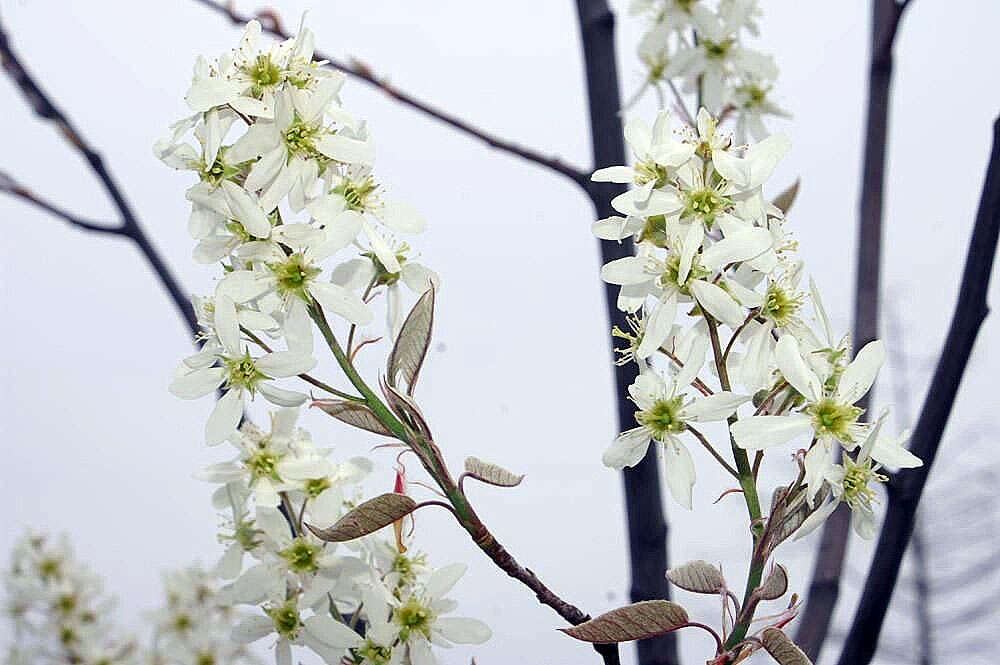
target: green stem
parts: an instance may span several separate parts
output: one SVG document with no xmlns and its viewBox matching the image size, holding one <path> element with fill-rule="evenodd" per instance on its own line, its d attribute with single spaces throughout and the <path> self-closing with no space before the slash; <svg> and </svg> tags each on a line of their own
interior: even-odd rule
<svg viewBox="0 0 1000 665">
<path fill-rule="evenodd" d="M 753 549 L 742 606 L 751 610 L 741 614 L 726 642 L 726 648 L 731 648 L 746 636 L 753 614 L 749 604 L 753 593 L 761 583 L 765 562 L 758 546 L 762 531 L 760 501 L 752 468 L 746 451 L 739 447 L 730 433 L 730 442 L 736 466 L 737 474 L 747 507 L 753 536 Z M 731 391 L 731 385 L 726 364 L 726 359 L 719 337 L 717 324 L 711 316 L 705 313 L 708 329 L 721 387 L 727 391 Z M 734 415 L 728 419 L 730 427 L 738 418 Z"/>
</svg>

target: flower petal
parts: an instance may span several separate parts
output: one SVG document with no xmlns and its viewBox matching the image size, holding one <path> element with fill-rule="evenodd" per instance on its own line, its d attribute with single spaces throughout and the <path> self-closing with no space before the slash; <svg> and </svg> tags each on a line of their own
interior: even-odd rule
<svg viewBox="0 0 1000 665">
<path fill-rule="evenodd" d="M 243 406 L 242 391 L 230 388 L 217 402 L 205 426 L 207 445 L 216 445 L 223 442 L 236 431 L 243 412 Z"/>
<path fill-rule="evenodd" d="M 779 416 L 753 416 L 736 421 L 731 425 L 730 430 L 737 444 L 747 450 L 757 450 L 786 443 L 799 436 L 812 431 L 811 421 L 808 416 L 800 414 Z"/>
<path fill-rule="evenodd" d="M 798 342 L 793 335 L 786 334 L 779 339 L 775 347 L 775 357 L 778 367 L 786 381 L 809 401 L 814 403 L 822 397 L 822 386 L 818 377 L 808 366 L 802 358 Z"/>
<path fill-rule="evenodd" d="M 651 440 L 651 435 L 648 429 L 644 427 L 638 427 L 621 433 L 603 455 L 602 460 L 605 465 L 618 470 L 638 464 L 646 454 Z"/>
</svg>

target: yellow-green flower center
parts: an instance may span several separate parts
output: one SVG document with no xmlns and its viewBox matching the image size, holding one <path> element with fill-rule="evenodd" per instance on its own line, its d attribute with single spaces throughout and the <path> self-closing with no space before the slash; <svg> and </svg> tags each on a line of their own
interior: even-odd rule
<svg viewBox="0 0 1000 665">
<path fill-rule="evenodd" d="M 690 295 L 689 286 L 691 282 L 708 277 L 710 272 L 701 266 L 697 258 L 693 259 L 688 275 L 683 283 L 678 282 L 679 278 L 680 258 L 679 254 L 671 254 L 666 261 L 666 268 L 659 278 L 660 287 L 666 288 L 672 286 L 678 289 L 682 294 Z"/>
<path fill-rule="evenodd" d="M 315 498 L 331 487 L 332 483 L 328 477 L 324 477 L 320 478 L 310 479 L 306 481 L 304 489 L 305 492 L 309 498 Z"/>
<path fill-rule="evenodd" d="M 761 314 L 775 322 L 779 326 L 785 326 L 795 317 L 803 301 L 802 294 L 790 293 L 776 283 L 771 283 L 768 288 Z"/>
<path fill-rule="evenodd" d="M 271 60 L 270 56 L 266 54 L 260 54 L 252 64 L 245 66 L 243 70 L 252 83 L 251 93 L 256 97 L 260 97 L 264 91 L 281 83 L 283 77 L 281 68 Z"/>
<path fill-rule="evenodd" d="M 316 267 L 300 253 L 295 253 L 287 257 L 284 261 L 268 265 L 275 277 L 279 293 L 283 295 L 293 295 L 307 300 L 306 290 L 310 281 L 321 273 L 321 269 Z"/>
<path fill-rule="evenodd" d="M 307 123 L 296 115 L 290 125 L 282 132 L 282 137 L 289 153 L 289 156 L 298 155 L 308 158 L 323 160 L 327 159 L 315 148 L 315 141 L 324 130 L 319 126 Z"/>
<path fill-rule="evenodd" d="M 290 570 L 294 572 L 301 573 L 307 572 L 311 573 L 317 571 L 319 567 L 318 556 L 321 551 L 321 547 L 311 544 L 300 538 L 296 538 L 289 547 L 283 550 L 278 553 L 288 564 Z"/>
<path fill-rule="evenodd" d="M 296 605 L 294 599 L 280 606 L 265 609 L 266 614 L 271 618 L 277 633 L 282 637 L 292 640 L 297 638 L 303 625 L 299 617 Z"/>
<path fill-rule="evenodd" d="M 370 203 L 369 198 L 378 188 L 373 178 L 369 177 L 360 182 L 352 182 L 346 179 L 331 190 L 331 193 L 341 196 L 349 209 L 361 212 L 365 210 Z"/>
<path fill-rule="evenodd" d="M 429 639 L 431 632 L 430 627 L 434 619 L 434 615 L 430 608 L 426 606 L 415 597 L 411 597 L 406 603 L 394 610 L 393 617 L 394 622 L 401 627 L 400 639 L 405 642 L 412 632 L 419 632 Z"/>
<path fill-rule="evenodd" d="M 811 417 L 813 428 L 819 436 L 830 436 L 844 443 L 850 444 L 854 442 L 854 436 L 852 428 L 864 410 L 857 407 L 840 404 L 830 398 L 824 398 L 819 401 L 806 407 L 806 413 Z"/>
<path fill-rule="evenodd" d="M 671 399 L 663 399 L 656 402 L 651 408 L 636 413 L 636 420 L 642 425 L 648 428 L 658 440 L 662 440 L 667 434 L 683 432 L 687 427 L 679 415 L 682 405 L 682 397 L 679 396 Z"/>
<path fill-rule="evenodd" d="M 720 42 L 713 42 L 706 40 L 703 43 L 706 56 L 711 59 L 722 59 L 726 57 L 735 41 L 731 39 L 727 39 Z"/>
<path fill-rule="evenodd" d="M 253 359 L 247 351 L 243 356 L 231 358 L 226 358 L 224 362 L 227 373 L 227 385 L 230 387 L 246 389 L 252 392 L 255 388 L 256 384 L 261 380 L 269 378 L 257 368 Z"/>
<path fill-rule="evenodd" d="M 682 212 L 682 217 L 697 217 L 710 229 L 714 223 L 717 215 L 722 212 L 733 203 L 730 199 L 719 194 L 715 189 L 709 188 L 686 192 L 685 206 Z"/>
<path fill-rule="evenodd" d="M 848 503 L 851 508 L 863 508 L 870 509 L 873 503 L 877 501 L 875 490 L 869 486 L 871 481 L 880 482 L 885 482 L 889 479 L 874 468 L 870 459 L 862 463 L 856 463 L 845 456 L 845 471 L 842 483 L 844 501 Z"/>
<path fill-rule="evenodd" d="M 357 655 L 364 661 L 373 665 L 385 665 L 391 660 L 392 652 L 391 647 L 381 646 L 368 638 L 363 645 L 356 650 Z"/>
</svg>

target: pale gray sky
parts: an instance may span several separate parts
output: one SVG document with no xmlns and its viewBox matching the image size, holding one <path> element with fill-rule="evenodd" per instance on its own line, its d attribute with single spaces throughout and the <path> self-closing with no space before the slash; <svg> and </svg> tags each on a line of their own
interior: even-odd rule
<svg viewBox="0 0 1000 665">
<path fill-rule="evenodd" d="M 616 433 L 592 213 L 587 200 L 566 180 L 480 145 L 354 81 L 344 94 L 349 108 L 368 118 L 379 147 L 379 173 L 394 192 L 426 213 L 431 228 L 418 242 L 424 260 L 443 276 L 436 335 L 443 347 L 432 355 L 422 385 L 422 404 L 451 463 L 475 454 L 528 474 L 518 490 L 475 489 L 476 506 L 502 542 L 556 591 L 593 614 L 627 601 L 627 568 L 619 478 L 600 464 L 600 454 Z M 79 232 L 14 200 L 0 198 L 6 240 L 0 247 L 4 347 L 3 414 L 6 457 L 0 500 L 7 509 L 0 536 L 0 554 L 28 527 L 67 532 L 121 600 L 123 621 L 138 627 L 137 613 L 160 601 L 160 570 L 218 556 L 209 487 L 191 476 L 224 453 L 202 446 L 202 426 L 211 404 L 176 400 L 165 391 L 170 370 L 191 347 L 184 327 L 131 244 Z M 914 368 L 914 394 L 921 394 L 950 315 L 1000 100 L 994 65 L 1000 5 L 992 2 L 914 0 L 902 28 L 891 119 L 885 282 L 901 313 Z M 339 56 L 357 56 L 405 90 L 509 138 L 584 166 L 590 161 L 578 30 L 572 1 L 277 2 L 289 25 L 307 8 L 319 47 Z M 191 291 L 206 291 L 212 272 L 191 262 L 184 178 L 154 161 L 149 147 L 170 122 L 187 112 L 182 101 L 194 57 L 234 45 L 238 33 L 228 22 L 188 1 L 7 0 L 0 2 L 6 27 L 28 66 L 106 158 L 154 239 Z M 775 193 L 800 175 L 804 184 L 790 220 L 836 325 L 847 329 L 866 73 L 868 2 L 766 1 L 761 48 L 774 53 L 782 72 L 776 93 L 796 118 L 786 125 L 794 148 L 773 179 Z M 554 631 L 560 620 L 488 563 L 445 514 L 426 513 L 419 521 L 420 542 L 436 562 L 469 561 L 471 570 L 456 590 L 462 613 L 485 619 L 496 631 L 490 645 L 446 654 L 448 663 L 593 663 L 589 650 Z M 1 79 L 0 165 L 36 191 L 92 218 L 112 217 L 113 210 L 80 158 L 29 112 L 9 81 Z M 735 499 L 712 506 L 726 479 L 704 465 L 691 514 L 668 502 L 673 561 L 697 558 L 719 561 L 739 587 L 748 545 L 743 533 L 731 530 L 742 510 Z M 992 381 L 1000 361 L 985 348 L 1000 330 L 988 319 L 949 432 L 987 421 L 996 403 Z M 619 64 L 626 95 L 640 80 L 634 49 L 642 28 L 619 3 Z M 306 419 L 316 438 L 350 455 L 364 453 L 371 442 L 313 414 Z M 799 591 L 806 585 L 814 540 L 779 553 Z M 687 661 L 707 657 L 703 637 L 682 637 Z M 371 491 L 388 489 L 391 457 L 375 453 L 382 475 Z M 715 622 L 716 608 L 703 600 L 684 599 L 692 610 Z M 864 570 L 866 546 L 853 541 L 854 570 Z M 959 456 L 964 440 L 953 436 L 944 455 Z M 844 603 L 837 621 L 850 620 Z"/>
</svg>

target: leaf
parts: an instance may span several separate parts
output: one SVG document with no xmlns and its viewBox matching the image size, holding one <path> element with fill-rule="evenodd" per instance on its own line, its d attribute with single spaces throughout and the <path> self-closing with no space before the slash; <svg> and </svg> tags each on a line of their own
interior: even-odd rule
<svg viewBox="0 0 1000 665">
<path fill-rule="evenodd" d="M 781 665 L 812 665 L 811 661 L 799 647 L 778 628 L 770 627 L 764 630 L 761 636 L 761 642 L 770 655 Z"/>
<path fill-rule="evenodd" d="M 788 586 L 788 582 L 787 571 L 783 565 L 776 563 L 758 590 L 758 596 L 763 600 L 774 600 L 779 598 L 787 592 Z"/>
<path fill-rule="evenodd" d="M 786 216 L 797 196 L 800 186 L 801 179 L 796 179 L 796 181 L 777 196 L 773 201 L 773 205 L 781 210 Z"/>
<path fill-rule="evenodd" d="M 702 560 L 694 560 L 667 571 L 666 575 L 667 579 L 677 586 L 690 592 L 710 594 L 720 593 L 728 587 L 720 570 L 715 566 Z"/>
<path fill-rule="evenodd" d="M 394 436 L 390 430 L 380 422 L 370 408 L 363 404 L 347 400 L 324 399 L 312 401 L 311 406 L 316 407 L 335 418 L 350 425 L 384 436 Z"/>
<path fill-rule="evenodd" d="M 563 632 L 579 640 L 597 644 L 615 643 L 647 638 L 666 633 L 688 625 L 688 615 L 682 607 L 669 601 L 661 600 L 651 600 L 637 603 L 613 610 L 573 627 L 559 629 Z"/>
<path fill-rule="evenodd" d="M 472 477 L 485 483 L 497 486 L 506 487 L 513 487 L 519 485 L 524 478 L 523 474 L 518 475 L 498 465 L 483 461 L 475 457 L 468 457 L 465 461 L 465 472 Z"/>
<path fill-rule="evenodd" d="M 387 378 L 390 385 L 395 387 L 400 374 L 407 385 L 407 393 L 412 395 L 429 346 L 433 327 L 435 294 L 432 286 L 419 298 L 404 322 L 387 362 Z"/>
<path fill-rule="evenodd" d="M 343 542 L 356 539 L 374 532 L 404 517 L 413 511 L 417 505 L 409 496 L 396 493 L 387 493 L 366 501 L 350 511 L 329 528 L 323 529 L 306 523 L 307 528 L 320 539 L 329 542 Z"/>
<path fill-rule="evenodd" d="M 392 386 L 387 384 L 380 377 L 380 386 L 389 406 L 396 415 L 412 427 L 421 435 L 428 440 L 433 440 L 429 427 L 421 410 L 411 398 Z"/>
</svg>

